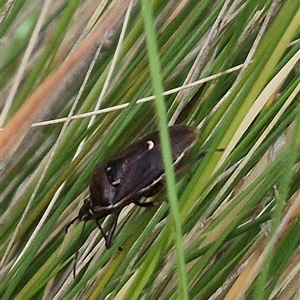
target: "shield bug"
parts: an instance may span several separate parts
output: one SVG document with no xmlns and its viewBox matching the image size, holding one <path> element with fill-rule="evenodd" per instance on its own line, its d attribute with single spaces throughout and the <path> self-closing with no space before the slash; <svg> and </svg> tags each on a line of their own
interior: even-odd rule
<svg viewBox="0 0 300 300">
<path fill-rule="evenodd" d="M 138 201 L 143 197 L 149 197 L 155 195 L 163 187 L 164 169 L 159 132 L 157 131 L 143 137 L 126 148 L 108 162 L 97 166 L 93 172 L 90 187 L 90 196 L 84 203 L 79 212 L 78 216 L 69 223 L 68 227 L 76 220 L 82 221 L 95 220 L 106 242 L 107 249 L 111 246 L 113 236 L 117 225 L 119 214 L 124 207 L 132 203 L 143 207 L 153 206 L 152 202 L 142 203 Z M 169 127 L 170 141 L 171 145 L 173 162 L 175 168 L 188 150 L 193 146 L 198 134 L 198 130 L 194 127 L 179 125 Z M 115 215 L 112 226 L 106 234 L 98 221 L 103 218 L 111 214 Z"/>
</svg>

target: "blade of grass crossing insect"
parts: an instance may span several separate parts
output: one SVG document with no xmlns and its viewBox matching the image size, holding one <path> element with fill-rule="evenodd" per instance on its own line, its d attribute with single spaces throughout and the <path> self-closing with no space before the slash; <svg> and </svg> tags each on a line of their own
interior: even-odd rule
<svg viewBox="0 0 300 300">
<path fill-rule="evenodd" d="M 184 252 L 183 250 L 182 231 L 179 210 L 175 188 L 175 179 L 171 157 L 172 157 L 170 145 L 170 141 L 166 116 L 167 114 L 162 94 L 163 90 L 161 79 L 161 73 L 158 54 L 158 49 L 154 29 L 154 25 L 152 8 L 148 0 L 144 0 L 142 3 L 142 12 L 144 17 L 147 46 L 149 58 L 149 63 L 153 85 L 154 93 L 156 96 L 156 101 L 155 101 L 161 135 L 162 151 L 164 164 L 166 172 L 167 191 L 170 205 L 171 216 L 173 223 L 173 232 L 175 241 L 176 249 L 177 263 L 179 279 L 179 294 L 181 299 L 188 299 L 187 288 L 187 280 L 185 270 Z"/>
</svg>

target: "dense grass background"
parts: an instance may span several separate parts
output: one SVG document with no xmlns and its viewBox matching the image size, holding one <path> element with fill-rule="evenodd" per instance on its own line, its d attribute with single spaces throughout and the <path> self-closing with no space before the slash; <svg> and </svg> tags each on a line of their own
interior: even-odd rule
<svg viewBox="0 0 300 300">
<path fill-rule="evenodd" d="M 300 9 L 299 1 L 193 1 L 58 1 L 6 1 L 1 2 L 1 158 L 1 215 L 0 258 L 1 262 L 0 299 L 299 299 L 300 215 L 300 106 L 299 93 L 300 85 L 299 66 L 300 48 L 299 31 Z M 189 168 L 176 179 L 176 189 L 171 183 L 152 200 L 170 199 L 167 203 L 149 210 L 131 206 L 123 210 L 112 249 L 105 250 L 103 238 L 93 222 L 87 222 L 81 235 L 83 223 L 76 223 L 66 234 L 64 230 L 68 222 L 77 215 L 85 197 L 91 174 L 96 164 L 106 161 L 123 148 L 141 136 L 159 128 L 163 131 L 167 124 L 186 124 L 198 127 L 200 131 L 199 139 L 186 158 Z M 73 260 L 79 246 L 76 279 L 72 275 Z M 200 160 L 196 157 L 204 151 L 208 154 Z M 108 217 L 104 224 L 107 229 L 112 222 Z M 173 178 L 170 170 L 166 178 Z M 174 225 L 176 218 L 182 221 Z"/>
</svg>

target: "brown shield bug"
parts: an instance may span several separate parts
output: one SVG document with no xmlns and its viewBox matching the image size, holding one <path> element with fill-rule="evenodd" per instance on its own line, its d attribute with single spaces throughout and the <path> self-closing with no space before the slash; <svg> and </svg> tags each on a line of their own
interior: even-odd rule
<svg viewBox="0 0 300 300">
<path fill-rule="evenodd" d="M 149 197 L 155 195 L 163 186 L 164 168 L 161 151 L 161 146 L 159 132 L 157 131 L 143 137 L 126 148 L 108 162 L 97 166 L 93 172 L 90 187 L 90 195 L 81 208 L 77 217 L 70 222 L 67 228 L 76 220 L 82 221 L 95 220 L 105 239 L 107 249 L 111 246 L 112 240 L 117 224 L 119 214 L 124 207 L 132 203 L 143 207 L 153 206 L 153 202 L 140 203 L 139 199 L 143 197 Z M 170 140 L 174 166 L 176 168 L 179 162 L 185 154 L 193 145 L 198 135 L 198 130 L 194 127 L 179 125 L 169 127 Z M 106 234 L 98 221 L 111 214 L 115 215 L 112 226 Z"/>
</svg>

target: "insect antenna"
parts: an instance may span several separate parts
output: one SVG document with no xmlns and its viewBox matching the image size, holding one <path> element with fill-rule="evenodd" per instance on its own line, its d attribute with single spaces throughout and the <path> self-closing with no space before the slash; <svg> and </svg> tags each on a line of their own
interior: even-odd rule
<svg viewBox="0 0 300 300">
<path fill-rule="evenodd" d="M 74 280 L 76 276 L 76 267 L 78 255 L 80 247 L 80 246 L 82 239 L 85 226 L 86 223 L 84 221 L 82 228 L 78 241 L 78 242 L 75 254 L 73 262 L 73 276 Z M 72 219 L 71 223 L 73 221 Z"/>
<path fill-rule="evenodd" d="M 78 219 L 79 221 L 79 216 L 76 217 L 70 221 L 67 225 L 65 229 L 66 234 L 70 226 L 76 222 Z"/>
</svg>

